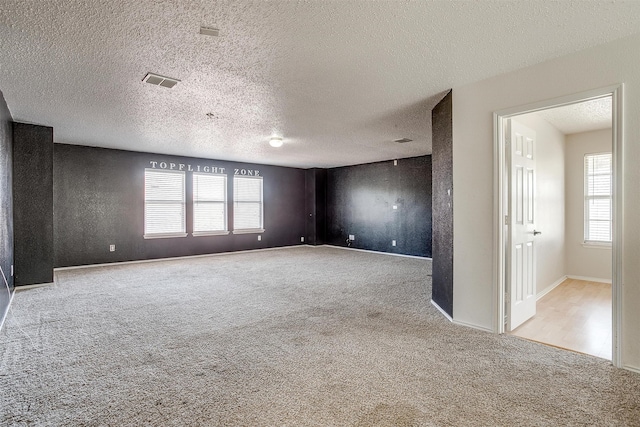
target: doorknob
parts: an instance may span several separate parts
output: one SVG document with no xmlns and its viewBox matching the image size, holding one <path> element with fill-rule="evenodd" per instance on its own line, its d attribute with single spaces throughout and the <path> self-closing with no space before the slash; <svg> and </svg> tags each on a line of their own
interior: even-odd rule
<svg viewBox="0 0 640 427">
<path fill-rule="evenodd" d="M 541 234 L 541 231 L 539 231 L 533 230 L 533 235 L 535 236 Z"/>
</svg>

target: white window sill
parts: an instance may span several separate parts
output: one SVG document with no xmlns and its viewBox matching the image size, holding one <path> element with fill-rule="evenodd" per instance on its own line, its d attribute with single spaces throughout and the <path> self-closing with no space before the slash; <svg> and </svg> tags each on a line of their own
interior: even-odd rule
<svg viewBox="0 0 640 427">
<path fill-rule="evenodd" d="M 582 245 L 583 247 L 593 249 L 607 249 L 611 250 L 612 246 L 612 244 L 607 242 L 583 242 Z"/>
<path fill-rule="evenodd" d="M 225 230 L 221 230 L 219 231 L 208 231 L 194 232 L 193 231 L 192 236 L 196 237 L 205 236 L 227 235 L 231 232 Z"/>
<path fill-rule="evenodd" d="M 235 234 L 250 234 L 254 233 L 256 234 L 263 233 L 266 231 L 263 229 L 241 229 L 237 230 L 233 230 L 232 233 Z"/>
<path fill-rule="evenodd" d="M 159 234 L 143 235 L 144 239 L 152 239 L 171 238 L 178 238 L 187 237 L 187 233 L 161 233 L 163 234 Z"/>
</svg>

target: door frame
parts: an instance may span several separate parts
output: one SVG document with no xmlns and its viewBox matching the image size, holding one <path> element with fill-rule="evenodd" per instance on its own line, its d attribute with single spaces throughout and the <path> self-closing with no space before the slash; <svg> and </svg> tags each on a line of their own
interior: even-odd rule
<svg viewBox="0 0 640 427">
<path fill-rule="evenodd" d="M 506 172 L 505 137 L 505 121 L 514 116 L 578 103 L 608 96 L 612 96 L 612 156 L 613 162 L 612 217 L 612 364 L 617 367 L 622 367 L 622 323 L 623 231 L 623 199 L 624 195 L 623 186 L 623 98 L 624 84 L 610 86 L 516 107 L 500 110 L 493 113 L 494 125 L 493 133 L 494 145 L 494 255 L 493 263 L 494 277 L 494 311 L 493 328 L 495 332 L 501 334 L 505 333 L 505 294 L 508 281 L 507 277 L 506 248 L 507 227 L 505 223 L 506 208 L 503 203 L 505 199 L 505 185 L 509 178 Z"/>
</svg>

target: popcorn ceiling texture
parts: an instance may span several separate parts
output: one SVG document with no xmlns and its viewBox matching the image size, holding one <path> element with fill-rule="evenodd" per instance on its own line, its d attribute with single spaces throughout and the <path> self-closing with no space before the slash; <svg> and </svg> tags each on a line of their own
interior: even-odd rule
<svg viewBox="0 0 640 427">
<path fill-rule="evenodd" d="M 537 115 L 553 125 L 564 134 L 572 134 L 610 128 L 612 127 L 612 101 L 611 97 L 607 97 L 574 104 L 533 113 L 529 113 Z"/>
<path fill-rule="evenodd" d="M 465 2 L 256 1 L 122 0 L 45 1 L 3 0 L 0 14 L 0 85 L 14 120 L 54 126 L 56 142 L 250 162 L 306 167 L 328 167 L 428 154 L 431 150 L 430 110 L 448 89 L 635 33 L 640 27 L 640 2 L 545 2 L 499 1 Z M 181 79 L 181 83 L 171 90 L 142 83 L 142 78 L 149 71 Z M 218 27 L 222 36 L 215 38 L 199 35 L 199 26 Z M 272 134 L 283 135 L 285 145 L 277 151 L 266 144 Z M 390 142 L 403 136 L 415 141 L 401 145 Z"/>
</svg>

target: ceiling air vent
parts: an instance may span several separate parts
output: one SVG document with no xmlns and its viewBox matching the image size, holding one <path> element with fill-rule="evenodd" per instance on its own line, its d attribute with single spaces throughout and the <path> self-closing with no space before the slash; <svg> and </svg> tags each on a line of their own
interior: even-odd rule
<svg viewBox="0 0 640 427">
<path fill-rule="evenodd" d="M 219 35 L 219 29 L 214 28 L 200 27 L 200 34 L 208 36 L 218 37 Z"/>
<path fill-rule="evenodd" d="M 405 143 L 410 142 L 413 140 L 406 138 L 402 138 L 394 140 L 394 142 L 399 143 Z"/>
<path fill-rule="evenodd" d="M 180 80 L 173 78 L 163 76 L 149 72 L 142 80 L 150 84 L 162 86 L 168 88 L 173 88 Z"/>
</svg>

